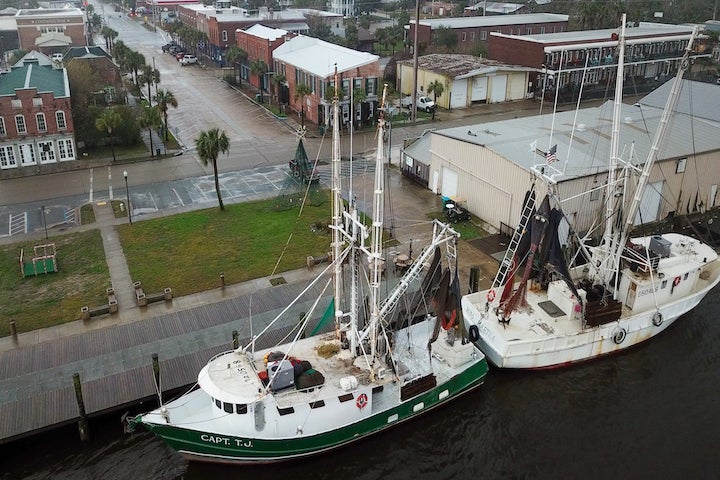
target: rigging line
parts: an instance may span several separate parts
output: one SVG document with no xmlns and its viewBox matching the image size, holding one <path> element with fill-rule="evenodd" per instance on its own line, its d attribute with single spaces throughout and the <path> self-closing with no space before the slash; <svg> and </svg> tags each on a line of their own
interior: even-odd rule
<svg viewBox="0 0 720 480">
<path fill-rule="evenodd" d="M 567 168 L 574 142 L 574 138 L 576 130 L 577 124 L 577 120 L 580 108 L 582 95 L 587 73 L 587 69 L 589 62 L 589 54 L 586 49 L 585 62 L 585 66 L 583 72 L 581 83 L 579 91 L 573 120 L 573 125 L 571 129 L 570 137 L 568 147 L 564 164 L 562 170 L 563 177 L 566 173 Z"/>
</svg>

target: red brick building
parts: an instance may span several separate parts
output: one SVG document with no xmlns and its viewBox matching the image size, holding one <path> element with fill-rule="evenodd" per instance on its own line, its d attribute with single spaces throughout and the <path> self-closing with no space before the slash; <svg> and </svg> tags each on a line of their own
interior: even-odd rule
<svg viewBox="0 0 720 480">
<path fill-rule="evenodd" d="M 365 93 L 366 99 L 358 104 L 354 113 L 358 123 L 371 123 L 377 114 L 379 83 L 379 57 L 370 53 L 356 51 L 314 38 L 300 35 L 285 42 L 275 49 L 273 56 L 274 71 L 284 75 L 288 84 L 290 107 L 297 112 L 302 112 L 308 121 L 329 127 L 331 101 L 328 88 L 334 86 L 334 73 L 337 66 L 341 91 L 341 113 L 343 126 L 350 121 L 350 93 L 361 88 Z M 312 93 L 303 98 L 295 98 L 298 84 L 306 84 Z"/>
<path fill-rule="evenodd" d="M 20 50 L 37 50 L 47 55 L 54 53 L 64 53 L 69 46 L 81 46 L 87 44 L 84 13 L 76 7 L 66 9 L 24 9 L 17 11 L 16 18 Z"/>
<path fill-rule="evenodd" d="M 421 53 L 427 51 L 436 40 L 437 30 L 449 29 L 457 35 L 457 50 L 461 52 L 479 48 L 487 48 L 487 42 L 491 32 L 499 32 L 511 35 L 522 35 L 563 32 L 568 30 L 568 16 L 559 14 L 539 13 L 533 14 L 461 17 L 428 19 L 420 20 L 418 32 L 418 41 Z M 406 43 L 412 45 L 414 40 L 415 20 L 411 20 L 406 29 L 407 34 Z"/>
<path fill-rule="evenodd" d="M 256 77 L 251 75 L 249 65 L 254 61 L 259 59 L 265 62 L 272 75 L 273 59 L 273 51 L 278 47 L 291 38 L 298 35 L 281 29 L 272 28 L 257 24 L 245 30 L 236 30 L 236 43 L 239 48 L 247 52 L 248 56 L 247 61 L 242 65 L 241 70 L 242 78 L 249 80 L 251 84 L 257 87 L 263 86 L 264 89 L 268 89 L 268 80 Z"/>
<path fill-rule="evenodd" d="M 76 160 L 76 153 L 69 87 L 66 71 L 46 65 L 39 65 L 36 61 L 26 60 L 23 66 L 15 67 L 9 72 L 0 77 L 0 178 L 6 178 L 18 175 L 25 175 L 58 170 L 58 163 Z"/>
</svg>

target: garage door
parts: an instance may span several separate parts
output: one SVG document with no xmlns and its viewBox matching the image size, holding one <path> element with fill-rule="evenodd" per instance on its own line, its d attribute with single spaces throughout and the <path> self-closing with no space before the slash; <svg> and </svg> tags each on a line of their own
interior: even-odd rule
<svg viewBox="0 0 720 480">
<path fill-rule="evenodd" d="M 472 80 L 472 85 L 471 102 L 485 102 L 487 99 L 487 77 L 483 76 L 481 77 L 474 77 Z"/>
<path fill-rule="evenodd" d="M 450 105 L 451 108 L 462 108 L 467 106 L 467 79 L 463 79 L 461 80 L 454 80 L 452 84 L 451 90 Z"/>
<path fill-rule="evenodd" d="M 457 185 L 458 177 L 457 172 L 447 167 L 443 167 L 442 174 L 442 182 L 441 195 L 448 197 L 452 197 L 457 195 Z"/>
<path fill-rule="evenodd" d="M 646 223 L 656 221 L 659 214 L 663 181 L 659 181 L 648 185 L 648 186 L 643 194 L 639 210 L 634 220 L 634 225 L 639 225 L 641 222 Z"/>
<path fill-rule="evenodd" d="M 491 98 L 490 102 L 495 103 L 504 102 L 506 99 L 507 75 L 497 75 L 492 77 L 491 92 Z"/>
</svg>

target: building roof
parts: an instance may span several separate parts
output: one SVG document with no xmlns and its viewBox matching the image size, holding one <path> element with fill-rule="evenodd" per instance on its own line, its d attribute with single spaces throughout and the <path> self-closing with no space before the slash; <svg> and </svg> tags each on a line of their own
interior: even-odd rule
<svg viewBox="0 0 720 480">
<path fill-rule="evenodd" d="M 37 9 L 22 9 L 18 10 L 15 16 L 18 18 L 23 17 L 61 17 L 78 16 L 82 18 L 85 14 L 78 8 L 69 8 L 47 9 L 39 8 Z"/>
<path fill-rule="evenodd" d="M 709 83 L 685 80 L 687 81 L 682 82 L 676 110 L 691 116 L 720 124 L 720 85 Z M 667 82 L 643 98 L 638 103 L 644 106 L 658 108 L 662 109 L 670 93 L 672 86 L 672 82 Z"/>
<path fill-rule="evenodd" d="M 403 149 L 404 153 L 417 162 L 427 165 L 431 165 L 431 155 L 430 151 L 431 135 L 430 136 L 431 131 L 426 131 L 412 143 Z"/>
<path fill-rule="evenodd" d="M 336 65 L 338 72 L 342 72 L 374 63 L 378 61 L 379 57 L 370 53 L 358 51 L 323 41 L 316 38 L 300 35 L 284 43 L 273 52 L 273 58 L 296 67 L 318 77 L 327 78 L 334 74 Z"/>
<path fill-rule="evenodd" d="M 15 67 L 23 66 L 26 62 L 46 66 L 54 66 L 52 59 L 48 56 L 36 50 L 32 50 L 27 53 L 12 66 Z"/>
<path fill-rule="evenodd" d="M 511 37 L 542 44 L 571 43 L 598 42 L 599 41 L 617 41 L 613 36 L 617 37 L 620 28 L 607 29 L 571 31 L 553 33 L 522 35 L 512 35 Z M 636 27 L 625 28 L 625 36 L 628 41 L 639 38 L 644 38 L 657 36 L 676 35 L 690 35 L 693 30 L 693 26 L 687 25 L 674 25 L 646 22 L 642 22 Z M 495 32 L 490 35 L 501 36 L 511 36 Z"/>
<path fill-rule="evenodd" d="M 52 92 L 56 98 L 69 97 L 70 95 L 66 72 L 64 69 L 55 69 L 50 66 L 29 62 L 26 62 L 23 66 L 15 67 L 9 72 L 0 76 L 0 95 L 5 96 L 14 96 L 17 89 L 37 88 L 38 93 L 48 92 Z"/>
<path fill-rule="evenodd" d="M 432 19 L 424 19 L 420 20 L 420 25 L 429 26 L 433 30 L 444 27 L 456 29 L 461 28 L 472 28 L 493 27 L 505 25 L 517 25 L 546 23 L 557 22 L 567 22 L 570 16 L 566 15 L 546 13 L 537 13 L 533 14 L 526 14 L 514 15 L 459 17 L 442 18 Z M 414 24 L 416 20 L 412 19 L 409 23 Z"/>
<path fill-rule="evenodd" d="M 609 101 L 601 106 L 557 113 L 554 117 L 550 114 L 527 117 L 504 121 L 452 128 L 433 132 L 437 134 L 485 147 L 526 169 L 545 162 L 543 156 L 530 149 L 534 142 L 538 150 L 545 152 L 553 145 L 557 145 L 558 168 L 562 169 L 568 159 L 565 175 L 559 181 L 590 175 L 607 170 L 609 161 L 613 111 L 613 102 Z M 676 113 L 671 116 L 669 128 L 659 150 L 658 161 L 680 158 L 689 154 L 716 151 L 720 150 L 720 126 L 703 121 L 682 113 Z M 620 147 L 621 157 L 627 159 L 632 145 L 634 153 L 633 163 L 640 164 L 645 162 L 662 115 L 662 110 L 654 107 L 623 104 L 621 116 L 624 120 L 620 126 Z M 699 96 L 693 101 L 702 103 Z M 573 124 L 578 126 L 573 133 Z"/>
<path fill-rule="evenodd" d="M 510 70 L 521 71 L 534 71 L 534 68 L 504 64 L 504 63 L 471 55 L 453 54 L 429 54 L 418 57 L 418 68 L 433 72 L 457 79 L 465 78 L 483 74 L 491 73 L 502 70 L 506 71 Z M 400 64 L 413 64 L 411 59 L 398 62 Z"/>
<path fill-rule="evenodd" d="M 287 30 L 268 27 L 260 24 L 256 24 L 251 27 L 245 30 L 244 31 L 248 34 L 259 38 L 263 38 L 272 41 L 276 40 L 283 37 L 288 34 Z"/>
<path fill-rule="evenodd" d="M 472 11 L 481 10 L 485 9 L 486 12 L 490 12 L 502 14 L 509 14 L 521 9 L 526 6 L 523 4 L 515 3 L 493 2 L 480 2 L 474 5 L 466 7 L 464 10 Z"/>
<path fill-rule="evenodd" d="M 75 58 L 96 58 L 101 57 L 111 59 L 110 55 L 102 48 L 98 46 L 80 46 L 76 47 L 70 47 L 64 56 L 64 60 L 68 61 Z"/>
</svg>

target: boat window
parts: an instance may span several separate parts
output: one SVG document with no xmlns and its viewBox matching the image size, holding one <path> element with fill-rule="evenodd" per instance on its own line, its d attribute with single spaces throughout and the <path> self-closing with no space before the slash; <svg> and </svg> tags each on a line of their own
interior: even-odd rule
<svg viewBox="0 0 720 480">
<path fill-rule="evenodd" d="M 353 394 L 349 393 L 351 394 L 345 394 L 338 397 L 338 398 L 341 403 L 354 400 L 354 398 Z"/>
<path fill-rule="evenodd" d="M 372 392 L 373 394 L 382 392 L 384 388 L 384 386 L 382 385 L 375 387 L 372 390 Z"/>
<path fill-rule="evenodd" d="M 319 408 L 325 406 L 325 402 L 322 400 L 317 400 L 319 401 L 310 402 L 309 404 L 311 409 L 314 409 Z"/>
<path fill-rule="evenodd" d="M 689 275 L 689 272 L 686 272 L 684 275 L 684 280 L 687 280 Z"/>
<path fill-rule="evenodd" d="M 234 407 L 233 409 L 233 404 L 229 403 L 223 403 L 223 408 L 226 413 L 233 413 Z"/>
<path fill-rule="evenodd" d="M 247 404 L 237 404 L 235 405 L 236 409 L 237 410 L 235 410 L 237 414 L 245 414 L 248 412 L 248 408 Z"/>
<path fill-rule="evenodd" d="M 278 411 L 281 416 L 292 414 L 294 413 L 294 409 L 293 407 L 283 408 L 279 408 L 278 406 Z"/>
<path fill-rule="evenodd" d="M 218 408 L 222 408 L 222 402 L 220 400 L 216 399 L 215 400 L 215 404 L 217 407 Z"/>
<path fill-rule="evenodd" d="M 667 282 L 668 284 L 667 280 L 663 280 L 661 286 L 662 289 L 665 289 L 667 286 Z"/>
</svg>

